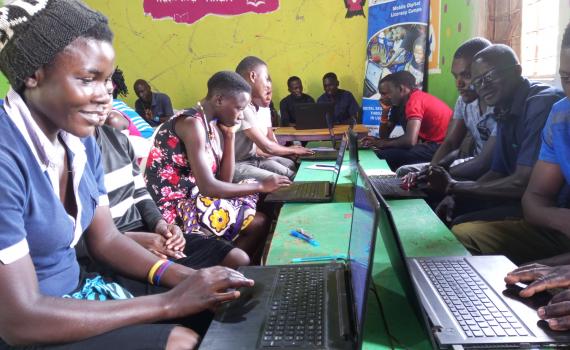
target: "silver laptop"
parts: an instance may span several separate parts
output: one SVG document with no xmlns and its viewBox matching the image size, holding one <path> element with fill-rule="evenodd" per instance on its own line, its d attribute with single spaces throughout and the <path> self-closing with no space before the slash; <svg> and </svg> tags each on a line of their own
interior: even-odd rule
<svg viewBox="0 0 570 350">
<path fill-rule="evenodd" d="M 555 347 L 570 347 L 570 332 L 552 332 L 544 321 L 539 320 L 536 309 L 547 303 L 547 295 L 543 294 L 533 299 L 524 299 L 517 296 L 519 288 L 504 285 L 504 276 L 517 267 L 504 256 L 471 256 L 406 258 L 390 209 L 382 196 L 378 196 L 381 205 L 380 230 L 392 265 L 407 297 L 425 323 L 426 330 L 436 349 L 484 349 Z"/>
</svg>

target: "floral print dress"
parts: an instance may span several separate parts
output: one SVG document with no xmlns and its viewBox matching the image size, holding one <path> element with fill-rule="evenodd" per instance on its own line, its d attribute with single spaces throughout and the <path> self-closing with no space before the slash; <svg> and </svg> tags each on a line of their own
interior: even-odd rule
<svg viewBox="0 0 570 350">
<path fill-rule="evenodd" d="M 208 123 L 200 108 L 194 108 L 186 111 L 182 114 L 171 118 L 162 125 L 157 133 L 146 163 L 145 177 L 148 191 L 156 202 L 166 223 L 179 225 L 185 233 L 194 233 L 223 238 L 231 241 L 237 238 L 240 231 L 247 227 L 254 217 L 258 198 L 258 194 L 226 199 L 208 197 L 201 195 L 187 157 L 184 143 L 176 134 L 174 126 L 178 119 L 192 117 L 201 120 L 205 130 L 207 139 L 206 145 L 204 150 L 211 165 L 212 174 L 216 175 L 219 169 L 222 152 L 220 138 L 215 121 Z"/>
</svg>

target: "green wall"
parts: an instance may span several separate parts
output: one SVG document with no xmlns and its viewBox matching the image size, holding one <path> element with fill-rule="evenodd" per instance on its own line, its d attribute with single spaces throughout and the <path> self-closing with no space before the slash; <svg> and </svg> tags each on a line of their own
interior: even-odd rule
<svg viewBox="0 0 570 350">
<path fill-rule="evenodd" d="M 481 0 L 441 0 L 441 22 L 440 41 L 441 45 L 440 54 L 440 73 L 435 74 L 431 73 L 428 78 L 428 91 L 446 102 L 449 106 L 453 107 L 458 96 L 453 77 L 451 73 L 451 64 L 455 50 L 465 41 L 476 35 L 477 15 L 478 8 L 476 2 Z"/>
<path fill-rule="evenodd" d="M 0 98 L 3 98 L 6 94 L 8 90 L 9 86 L 9 84 L 7 80 L 4 76 L 4 75 L 0 73 Z M 3 5 L 5 1 L 1 0 L 0 0 L 0 5 Z"/>
</svg>

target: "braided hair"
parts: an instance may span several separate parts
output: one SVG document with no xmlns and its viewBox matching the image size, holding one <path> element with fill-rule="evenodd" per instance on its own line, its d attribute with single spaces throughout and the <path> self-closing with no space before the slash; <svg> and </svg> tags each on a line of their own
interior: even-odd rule
<svg viewBox="0 0 570 350">
<path fill-rule="evenodd" d="M 113 90 L 113 98 L 115 98 L 116 99 L 118 95 L 125 97 L 128 95 L 128 90 L 124 77 L 122 70 L 121 70 L 117 67 L 114 72 L 112 76 L 112 81 L 114 89 Z"/>
</svg>

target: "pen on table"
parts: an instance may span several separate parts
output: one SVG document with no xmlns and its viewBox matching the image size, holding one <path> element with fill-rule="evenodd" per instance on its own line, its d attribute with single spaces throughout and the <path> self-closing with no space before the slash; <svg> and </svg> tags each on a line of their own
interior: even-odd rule
<svg viewBox="0 0 570 350">
<path fill-rule="evenodd" d="M 319 242 L 312 238 L 310 238 L 306 235 L 302 233 L 295 230 L 291 230 L 290 233 L 291 236 L 298 238 L 307 242 L 313 246 L 320 246 Z"/>
<path fill-rule="evenodd" d="M 310 239 L 314 239 L 314 237 L 306 232 L 305 232 L 303 228 L 300 228 L 295 231 L 299 232 L 304 235 L 308 238 Z"/>
<path fill-rule="evenodd" d="M 335 168 L 336 165 L 324 164 L 315 164 L 313 165 L 317 167 L 330 168 Z"/>
</svg>

